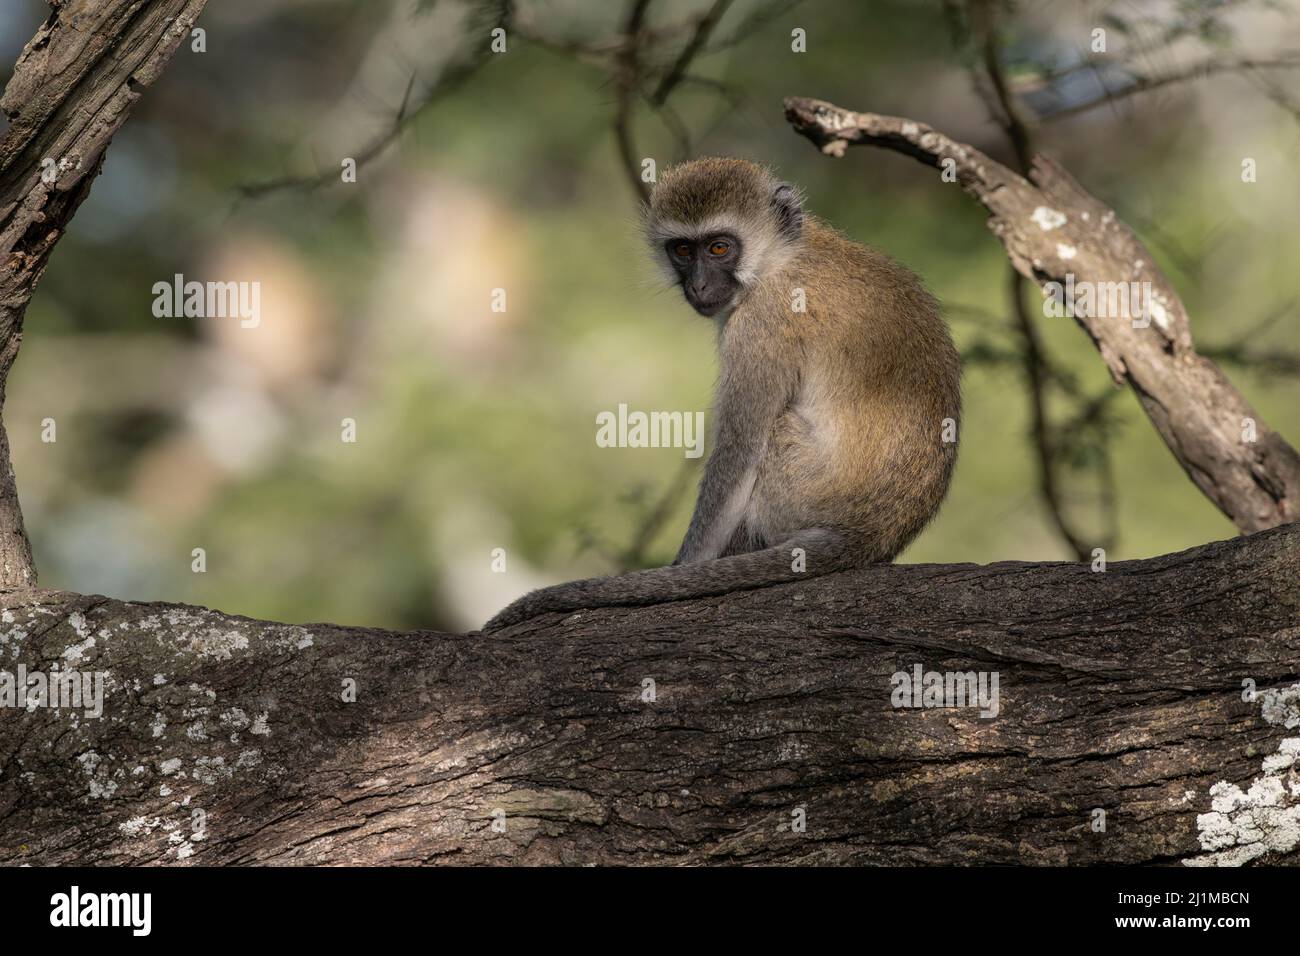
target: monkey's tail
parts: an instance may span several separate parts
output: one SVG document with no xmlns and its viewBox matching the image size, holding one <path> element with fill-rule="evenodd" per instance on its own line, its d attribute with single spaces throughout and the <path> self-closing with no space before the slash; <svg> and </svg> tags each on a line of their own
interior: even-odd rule
<svg viewBox="0 0 1300 956">
<path fill-rule="evenodd" d="M 836 530 L 818 528 L 799 531 L 781 544 L 762 550 L 693 563 L 636 571 L 616 576 L 581 580 L 536 590 L 511 603 L 484 625 L 484 632 L 495 631 L 544 613 L 612 606 L 636 606 L 710 596 L 797 580 L 845 569 L 853 564 L 850 537 Z"/>
</svg>

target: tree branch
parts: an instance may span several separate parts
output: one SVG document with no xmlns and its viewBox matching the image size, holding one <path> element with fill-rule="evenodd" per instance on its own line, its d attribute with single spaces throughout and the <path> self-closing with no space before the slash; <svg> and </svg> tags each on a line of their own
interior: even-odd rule
<svg viewBox="0 0 1300 956">
<path fill-rule="evenodd" d="M 704 600 L 547 616 L 488 637 L 271 624 L 199 609 L 48 592 L 13 593 L 0 602 L 7 670 L 69 668 L 107 674 L 101 719 L 47 708 L 8 711 L 0 725 L 0 864 L 808 863 L 971 864 L 1300 863 L 1296 757 L 1300 647 L 1300 525 L 1148 560 L 1111 564 L 1102 574 L 1076 563 L 884 566 Z M 975 707 L 912 709 L 892 707 L 893 674 L 923 671 L 998 674 L 997 716 L 984 719 Z M 1254 681 L 1262 697 L 1243 700 L 1242 681 Z M 1244 795 L 1272 794 L 1263 808 Z"/>
</svg>

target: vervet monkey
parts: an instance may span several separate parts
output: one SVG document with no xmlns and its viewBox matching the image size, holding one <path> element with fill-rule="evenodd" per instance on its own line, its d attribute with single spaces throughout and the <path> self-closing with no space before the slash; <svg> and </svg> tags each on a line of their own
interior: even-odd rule
<svg viewBox="0 0 1300 956">
<path fill-rule="evenodd" d="M 690 525 L 672 566 L 542 588 L 513 602 L 485 625 L 489 631 L 547 612 L 615 605 L 639 605 L 710 595 L 773 584 L 894 559 L 934 516 L 948 488 L 956 454 L 956 431 L 960 415 L 960 361 L 938 307 L 913 273 L 884 254 L 850 240 L 804 211 L 798 192 L 762 167 L 739 159 L 705 158 L 677 166 L 663 173 L 645 209 L 644 226 L 653 254 L 696 311 L 716 322 L 720 367 L 714 410 L 714 438 Z"/>
</svg>

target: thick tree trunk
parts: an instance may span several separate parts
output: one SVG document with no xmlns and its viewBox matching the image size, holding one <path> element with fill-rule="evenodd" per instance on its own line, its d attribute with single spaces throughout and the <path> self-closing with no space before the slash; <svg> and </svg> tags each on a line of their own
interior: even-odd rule
<svg viewBox="0 0 1300 956">
<path fill-rule="evenodd" d="M 5 711 L 0 719 L 0 862 L 11 863 L 1024 863 L 1300 863 L 1300 526 L 1294 525 L 1151 560 L 1117 563 L 1100 572 L 1072 563 L 888 566 L 696 601 L 541 618 L 489 637 L 270 624 L 193 608 L 36 591 L 6 595 L 0 634 L 3 669 L 106 671 L 102 718 L 51 708 Z M 895 709 L 891 675 L 923 671 L 997 673 L 999 694 L 995 717 L 971 707 Z"/>
</svg>

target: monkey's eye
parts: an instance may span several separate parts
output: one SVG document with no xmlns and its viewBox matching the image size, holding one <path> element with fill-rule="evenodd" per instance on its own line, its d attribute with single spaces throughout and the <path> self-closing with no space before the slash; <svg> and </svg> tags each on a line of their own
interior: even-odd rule
<svg viewBox="0 0 1300 956">
<path fill-rule="evenodd" d="M 682 242 L 677 244 L 673 248 L 673 252 L 677 257 L 685 259 L 690 257 L 691 251 L 691 245 L 688 243 Z"/>
<path fill-rule="evenodd" d="M 712 256 L 724 256 L 730 249 L 730 243 L 723 240 L 716 240 L 709 245 L 709 251 Z"/>
</svg>

